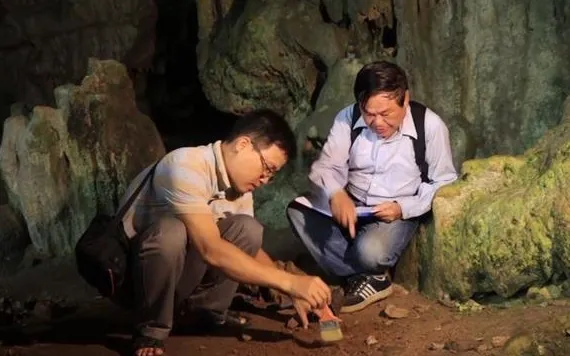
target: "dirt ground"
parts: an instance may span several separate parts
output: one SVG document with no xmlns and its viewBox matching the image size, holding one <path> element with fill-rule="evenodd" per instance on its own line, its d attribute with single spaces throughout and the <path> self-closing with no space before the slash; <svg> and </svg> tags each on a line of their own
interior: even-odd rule
<svg viewBox="0 0 570 356">
<path fill-rule="evenodd" d="M 398 290 L 393 296 L 362 311 L 351 315 L 342 315 L 344 340 L 328 345 L 320 342 L 318 324 L 312 324 L 309 330 L 290 330 L 285 325 L 292 314 L 291 310 L 275 311 L 260 302 L 248 307 L 247 314 L 252 317 L 252 328 L 245 332 L 246 336 L 236 334 L 216 335 L 173 335 L 167 342 L 167 355 L 193 355 L 384 355 L 405 356 L 410 355 L 570 355 L 570 300 L 563 299 L 538 302 L 518 301 L 485 306 L 481 311 L 465 310 L 425 298 L 417 293 Z M 124 354 L 128 347 L 129 328 L 129 315 L 111 305 L 107 301 L 95 298 L 91 290 L 84 285 L 66 264 L 41 267 L 1 282 L 2 295 L 24 299 L 32 295 L 42 295 L 46 298 L 58 298 L 74 295 L 77 309 L 61 317 L 31 324 L 23 328 L 2 328 L 0 355 L 25 356 L 62 355 L 100 356 Z M 398 320 L 386 316 L 384 310 L 389 304 L 409 311 L 408 315 Z"/>
</svg>

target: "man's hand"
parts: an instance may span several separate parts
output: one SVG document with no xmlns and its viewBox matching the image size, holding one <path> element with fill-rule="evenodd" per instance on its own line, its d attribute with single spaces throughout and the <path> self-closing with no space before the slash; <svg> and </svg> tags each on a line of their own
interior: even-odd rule
<svg viewBox="0 0 570 356">
<path fill-rule="evenodd" d="M 330 202 L 332 216 L 336 222 L 348 230 L 351 237 L 354 238 L 356 234 L 355 224 L 356 226 L 357 217 L 355 205 L 352 199 L 348 195 L 344 189 L 337 192 L 331 197 Z"/>
<path fill-rule="evenodd" d="M 331 303 L 331 291 L 327 284 L 325 283 L 318 277 L 302 275 L 297 275 L 289 274 L 290 280 L 288 284 L 289 288 L 285 292 L 293 298 L 302 299 L 309 303 L 312 308 L 319 308 Z"/>
<path fill-rule="evenodd" d="M 309 325 L 308 318 L 308 313 L 312 311 L 315 314 L 320 318 L 326 315 L 331 315 L 334 320 L 339 321 L 343 321 L 335 316 L 330 309 L 328 304 L 321 308 L 313 309 L 306 301 L 299 299 L 293 298 L 292 301 L 294 307 L 301 321 L 302 326 L 306 329 Z"/>
<path fill-rule="evenodd" d="M 309 324 L 308 319 L 308 314 L 311 310 L 312 309 L 309 303 L 301 299 L 297 298 L 292 298 L 292 302 L 301 322 L 303 329 L 307 329 Z"/>
<path fill-rule="evenodd" d="M 396 202 L 385 202 L 375 206 L 375 217 L 384 222 L 389 223 L 402 218 L 402 213 L 400 205 Z"/>
</svg>

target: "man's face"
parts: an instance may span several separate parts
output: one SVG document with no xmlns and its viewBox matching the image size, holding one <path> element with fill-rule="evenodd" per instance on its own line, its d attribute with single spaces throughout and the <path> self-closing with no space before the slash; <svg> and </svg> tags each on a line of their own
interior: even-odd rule
<svg viewBox="0 0 570 356">
<path fill-rule="evenodd" d="M 381 93 L 371 96 L 364 107 L 361 107 L 361 111 L 365 122 L 371 130 L 383 138 L 389 138 L 396 132 L 397 132 L 405 116 L 409 101 L 409 95 L 407 91 L 406 92 L 403 106 L 400 106 L 397 101 L 397 97 L 393 96 L 392 93 Z"/>
<path fill-rule="evenodd" d="M 237 192 L 242 193 L 250 192 L 259 187 L 268 183 L 285 164 L 287 161 L 287 157 L 282 149 L 274 145 L 264 148 L 256 147 L 249 137 L 245 137 L 238 138 L 234 143 L 236 153 L 227 165 L 228 173 L 233 187 Z"/>
</svg>

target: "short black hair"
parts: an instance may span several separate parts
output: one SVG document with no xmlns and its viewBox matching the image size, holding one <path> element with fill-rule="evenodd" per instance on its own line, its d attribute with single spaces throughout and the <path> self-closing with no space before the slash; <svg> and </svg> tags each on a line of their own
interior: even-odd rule
<svg viewBox="0 0 570 356">
<path fill-rule="evenodd" d="M 354 85 L 354 95 L 355 99 L 361 106 L 365 106 L 370 97 L 380 93 L 389 93 L 392 98 L 396 98 L 399 105 L 403 107 L 405 94 L 408 89 L 408 82 L 406 74 L 404 70 L 396 64 L 384 60 L 370 63 L 363 66 L 357 74 Z"/>
<path fill-rule="evenodd" d="M 294 160 L 297 154 L 296 139 L 291 127 L 283 116 L 269 109 L 259 109 L 247 113 L 237 119 L 232 129 L 226 139 L 227 142 L 232 141 L 241 136 L 248 136 L 256 146 L 262 149 L 270 146 L 274 144 L 283 151 L 289 160 Z"/>
</svg>

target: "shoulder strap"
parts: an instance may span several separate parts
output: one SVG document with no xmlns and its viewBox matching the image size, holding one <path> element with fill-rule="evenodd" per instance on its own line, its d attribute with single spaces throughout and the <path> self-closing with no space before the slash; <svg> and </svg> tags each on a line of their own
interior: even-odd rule
<svg viewBox="0 0 570 356">
<path fill-rule="evenodd" d="M 132 193 L 129 198 L 116 215 L 114 221 L 116 226 L 119 221 L 121 221 L 128 210 L 131 206 L 138 195 L 146 183 L 154 174 L 156 167 L 160 161 L 159 159 L 152 167 L 143 179 L 137 188 Z"/>
<path fill-rule="evenodd" d="M 426 107 L 422 104 L 414 101 L 410 101 L 411 112 L 416 130 L 417 134 L 417 139 L 412 139 L 414 150 L 416 163 L 420 169 L 422 182 L 429 182 L 428 173 L 428 165 L 425 159 L 426 144 L 425 137 L 425 119 Z"/>
<path fill-rule="evenodd" d="M 361 115 L 360 107 L 359 106 L 358 102 L 353 105 L 353 107 L 351 125 L 351 137 L 350 146 L 351 148 L 353 144 L 356 139 L 362 131 L 364 127 L 360 127 L 355 129 L 354 127 L 356 123 L 359 119 Z"/>
</svg>

